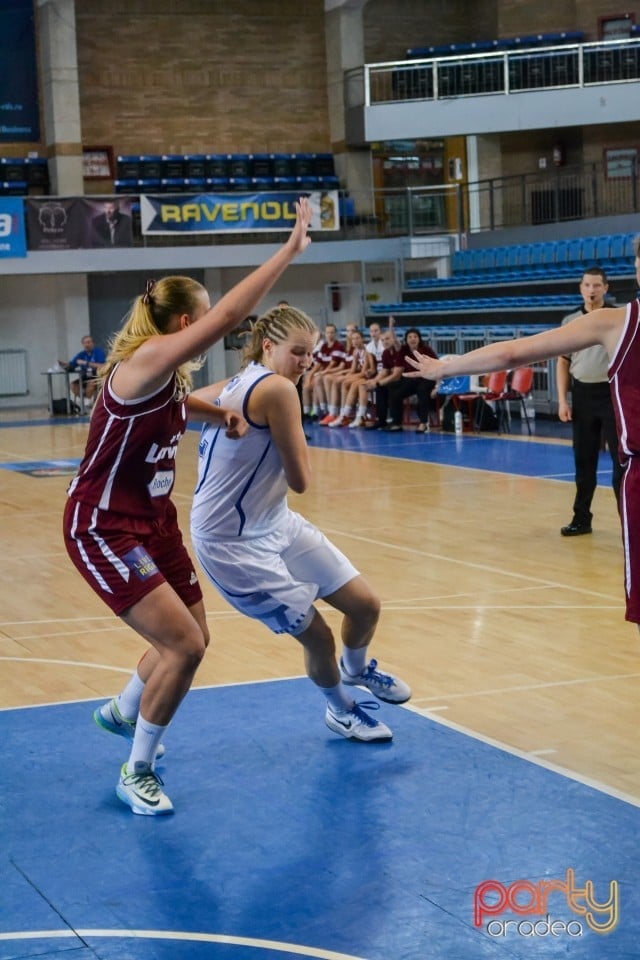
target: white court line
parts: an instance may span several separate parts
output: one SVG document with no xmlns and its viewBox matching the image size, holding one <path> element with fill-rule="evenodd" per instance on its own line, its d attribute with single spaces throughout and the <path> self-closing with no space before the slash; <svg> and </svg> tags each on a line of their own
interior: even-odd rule
<svg viewBox="0 0 640 960">
<path fill-rule="evenodd" d="M 461 733 L 468 737 L 525 760 L 561 775 L 573 781 L 590 787 L 604 794 L 640 808 L 640 798 L 625 793 L 594 779 L 585 777 L 569 769 L 537 758 L 534 754 L 520 751 L 511 746 L 478 733 L 457 723 L 438 716 L 430 716 L 430 707 L 420 707 L 411 703 L 399 704 L 395 709 L 406 709 L 433 722 Z M 281 682 L 289 680 L 306 679 L 306 675 L 273 679 L 251 680 L 220 684 L 210 684 L 191 688 L 191 692 L 211 690 Z M 22 707 L 0 707 L 0 713 L 12 710 L 26 709 L 31 710 L 42 708 L 93 702 L 104 698 L 94 697 L 40 704 L 28 704 Z"/>
<path fill-rule="evenodd" d="M 458 700 L 462 699 L 496 695 L 540 689 L 548 689 L 556 687 L 565 687 L 605 682 L 640 678 L 640 673 L 617 675 L 599 675 L 592 677 L 587 677 L 520 685 L 501 688 L 492 688 L 479 691 L 471 691 L 463 693 L 439 693 L 436 699 Z M 425 703 L 431 698 L 416 698 L 416 702 Z"/>
<path fill-rule="evenodd" d="M 438 716 L 428 717 L 434 722 L 492 747 L 536 765 L 616 799 L 618 799 L 640 809 L 640 798 L 614 788 L 594 779 L 584 776 L 564 767 L 537 757 L 536 752 L 525 752 L 499 741 L 476 732 L 458 723 Z M 409 703 L 403 705 L 406 710 L 425 716 L 429 710 L 422 709 Z"/>
<path fill-rule="evenodd" d="M 445 562 L 471 569 L 508 577 L 532 583 L 570 591 L 607 600 L 613 600 L 609 595 L 555 581 L 524 574 L 514 570 L 435 553 L 401 544 L 394 544 L 386 540 L 380 540 L 364 536 L 340 529 L 334 529 L 323 527 L 323 532 L 344 537 L 377 547 L 382 547 L 441 562 Z"/>
<path fill-rule="evenodd" d="M 304 675 L 294 675 L 287 677 L 248 680 L 229 682 L 222 684 L 213 684 L 193 685 L 189 692 L 221 689 L 281 682 L 291 680 L 308 679 L 305 673 Z M 0 706 L 0 713 L 16 710 L 33 710 L 41 708 L 54 707 L 66 705 L 74 705 L 84 703 L 92 703 L 96 701 L 103 701 L 105 696 L 95 696 L 35 704 L 31 703 L 8 707 Z M 127 668 L 114 668 L 131 675 L 131 667 Z"/>
<path fill-rule="evenodd" d="M 365 960 L 365 958 L 339 952 L 277 941 L 227 935 L 180 931 L 113 929 L 77 929 L 52 930 L 0 933 L 0 941 L 23 940 L 58 939 L 75 938 L 79 939 L 102 938 L 136 939 L 143 940 L 169 940 L 187 942 L 215 943 L 273 951 L 277 951 L 320 960 Z"/>
<path fill-rule="evenodd" d="M 101 622 L 108 621 L 113 624 L 113 628 L 121 628 L 126 625 L 122 622 L 114 614 L 103 616 L 84 616 L 64 618 L 47 618 L 32 620 L 4 621 L 0 621 L 0 628 L 11 626 L 45 625 L 82 623 L 84 625 L 96 622 Z M 243 616 L 236 611 L 230 608 L 229 611 L 211 611 L 207 612 L 207 619 L 218 619 L 233 618 Z M 26 639 L 23 637 L 18 638 L 8 638 L 11 639 Z"/>
</svg>

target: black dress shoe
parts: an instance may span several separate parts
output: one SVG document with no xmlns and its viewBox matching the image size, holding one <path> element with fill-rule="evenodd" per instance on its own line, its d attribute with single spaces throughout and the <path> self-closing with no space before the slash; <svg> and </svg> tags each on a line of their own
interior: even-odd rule
<svg viewBox="0 0 640 960">
<path fill-rule="evenodd" d="M 574 521 L 570 524 L 561 528 L 561 535 L 567 537 L 578 536 L 592 533 L 592 526 L 588 523 L 578 523 Z"/>
</svg>

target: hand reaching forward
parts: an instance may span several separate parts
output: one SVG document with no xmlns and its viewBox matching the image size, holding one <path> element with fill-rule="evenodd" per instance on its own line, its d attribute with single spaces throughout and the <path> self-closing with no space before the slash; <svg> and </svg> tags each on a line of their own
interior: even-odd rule
<svg viewBox="0 0 640 960">
<path fill-rule="evenodd" d="M 415 368 L 415 372 L 405 372 L 403 376 L 409 378 L 423 378 L 429 380 L 436 381 L 442 379 L 446 374 L 444 371 L 447 365 L 444 361 L 422 354 L 417 351 L 413 351 L 414 357 L 406 356 L 406 362 Z"/>
</svg>

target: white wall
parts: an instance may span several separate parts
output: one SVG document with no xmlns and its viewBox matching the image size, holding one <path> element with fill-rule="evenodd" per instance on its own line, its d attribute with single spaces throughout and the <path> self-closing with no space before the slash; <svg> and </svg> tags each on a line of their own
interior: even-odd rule
<svg viewBox="0 0 640 960">
<path fill-rule="evenodd" d="M 11 276 L 3 278 L 0 302 L 0 349 L 27 349 L 28 388 L 30 393 L 25 397 L 0 397 L 0 408 L 36 406 L 45 406 L 47 402 L 47 378 L 41 375 L 59 359 L 67 360 L 81 349 L 81 338 L 90 331 L 86 278 L 84 274 L 42 275 L 28 278 Z"/>
<path fill-rule="evenodd" d="M 27 349 L 29 394 L 25 397 L 0 397 L 0 409 L 47 406 L 47 378 L 41 374 L 59 360 L 67 360 L 81 349 L 81 337 L 91 331 L 86 274 L 63 273 L 26 276 L 6 276 L 2 278 L 2 296 L 0 300 L 0 349 Z M 295 265 L 284 274 L 279 283 L 258 307 L 257 312 L 264 312 L 283 298 L 306 312 L 323 328 L 326 322 L 325 287 L 330 282 L 346 283 L 359 282 L 361 278 L 360 261 L 326 264 Z M 250 271 L 251 267 L 208 268 L 205 273 L 205 281 L 214 302 Z M 209 352 L 207 376 L 213 381 L 232 375 L 236 371 L 238 357 L 225 351 L 220 343 Z M 62 377 L 55 381 L 58 395 L 62 396 Z"/>
</svg>

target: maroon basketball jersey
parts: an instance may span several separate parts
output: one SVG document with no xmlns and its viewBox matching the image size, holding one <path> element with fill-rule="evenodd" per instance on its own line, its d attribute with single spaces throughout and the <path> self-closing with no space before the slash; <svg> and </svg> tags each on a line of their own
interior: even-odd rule
<svg viewBox="0 0 640 960">
<path fill-rule="evenodd" d="M 623 464 L 640 453 L 640 301 L 636 299 L 628 305 L 625 324 L 622 336 L 609 369 L 610 386 L 618 427 L 620 459 Z"/>
<path fill-rule="evenodd" d="M 174 398 L 175 377 L 153 395 L 134 401 L 119 401 L 110 389 L 113 372 L 98 397 L 91 417 L 86 450 L 77 475 L 69 487 L 69 496 L 84 503 L 137 518 L 154 518 L 163 516 L 174 483 L 176 454 L 179 441 L 186 428 L 187 418 L 185 402 Z"/>
</svg>

